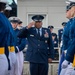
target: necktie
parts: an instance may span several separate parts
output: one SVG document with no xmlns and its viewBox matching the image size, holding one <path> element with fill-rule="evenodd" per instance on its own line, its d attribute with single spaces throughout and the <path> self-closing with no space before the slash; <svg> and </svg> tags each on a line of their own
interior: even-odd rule
<svg viewBox="0 0 75 75">
<path fill-rule="evenodd" d="M 40 29 L 38 29 L 38 36 L 40 39 Z"/>
</svg>

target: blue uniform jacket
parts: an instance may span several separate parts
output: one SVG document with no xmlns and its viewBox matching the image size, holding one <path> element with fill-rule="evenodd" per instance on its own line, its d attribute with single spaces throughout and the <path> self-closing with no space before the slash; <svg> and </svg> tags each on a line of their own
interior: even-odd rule
<svg viewBox="0 0 75 75">
<path fill-rule="evenodd" d="M 52 36 L 56 35 L 55 36 L 55 37 L 53 41 L 54 47 L 58 47 L 58 41 L 57 34 L 56 33 L 52 33 Z"/>
<path fill-rule="evenodd" d="M 53 41 L 54 47 L 58 47 L 58 39 L 54 39 Z"/>
<path fill-rule="evenodd" d="M 70 42 L 69 46 L 67 50 L 66 60 L 71 61 L 69 62 L 73 62 L 75 51 L 75 18 L 72 19 L 72 24 L 71 24 L 69 36 L 70 38 Z"/>
<path fill-rule="evenodd" d="M 14 31 L 10 22 L 9 23 L 10 32 L 9 37 L 9 45 L 8 45 L 10 48 L 11 51 L 11 47 L 14 47 L 14 52 L 15 50 L 15 38 Z"/>
<path fill-rule="evenodd" d="M 70 40 L 70 36 L 69 36 L 71 24 L 72 24 L 72 19 L 70 19 L 67 23 L 65 27 L 64 28 L 62 36 L 63 35 L 62 39 L 63 43 L 62 51 L 63 50 L 67 50 L 68 46 L 69 48 Z"/>
<path fill-rule="evenodd" d="M 48 58 L 53 58 L 53 50 L 54 52 L 53 48 L 53 44 L 51 34 L 49 29 L 43 28 L 42 29 L 42 34 L 40 38 L 39 39 L 36 31 L 36 29 L 37 28 L 33 27 L 29 29 L 28 30 L 25 26 L 25 29 L 24 27 L 18 35 L 18 37 L 23 38 L 27 38 L 28 42 L 28 48 L 26 54 L 26 61 L 37 63 L 47 63 L 48 62 Z M 47 32 L 47 33 L 46 34 L 46 32 Z"/>
<path fill-rule="evenodd" d="M 14 31 L 15 41 L 15 46 L 16 50 L 15 51 L 17 54 L 19 48 L 19 51 L 22 51 L 25 47 L 26 43 L 26 39 L 24 38 L 18 38 L 17 36 L 20 30 L 19 29 L 15 29 Z M 18 49 L 16 47 L 17 45 Z"/>
<path fill-rule="evenodd" d="M 8 61 L 8 71 L 10 68 L 10 64 L 8 56 L 9 56 L 9 48 L 8 50 L 9 42 L 10 30 L 9 24 L 10 26 L 10 24 L 8 20 L 4 14 L 2 13 L 0 13 L 0 46 L 1 48 L 4 47 L 5 51 L 4 51 Z"/>
<path fill-rule="evenodd" d="M 4 47 L 5 49 L 5 53 L 8 59 L 9 52 L 8 47 L 8 42 L 9 32 L 9 28 L 8 23 L 9 25 L 8 20 L 4 14 L 2 13 L 0 13 L 0 47 Z"/>
</svg>

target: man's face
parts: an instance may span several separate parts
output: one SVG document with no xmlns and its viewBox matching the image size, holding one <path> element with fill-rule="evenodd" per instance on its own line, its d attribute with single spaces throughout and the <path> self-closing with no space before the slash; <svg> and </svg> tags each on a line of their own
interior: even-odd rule
<svg viewBox="0 0 75 75">
<path fill-rule="evenodd" d="M 53 28 L 50 29 L 51 33 L 53 32 Z"/>
<path fill-rule="evenodd" d="M 11 24 L 14 30 L 15 28 L 16 30 L 18 23 L 17 22 L 11 22 Z"/>
<path fill-rule="evenodd" d="M 52 36 L 52 40 L 56 39 L 55 38 L 55 36 Z"/>
<path fill-rule="evenodd" d="M 35 21 L 35 27 L 37 28 L 41 28 L 42 26 L 42 22 L 41 21 L 37 21 L 36 23 Z"/>
<path fill-rule="evenodd" d="M 71 13 L 70 8 L 66 13 L 66 18 L 70 19 L 71 17 Z"/>
<path fill-rule="evenodd" d="M 75 15 L 75 6 L 71 7 L 71 11 L 70 9 L 71 13 L 71 17 L 74 17 Z"/>
</svg>

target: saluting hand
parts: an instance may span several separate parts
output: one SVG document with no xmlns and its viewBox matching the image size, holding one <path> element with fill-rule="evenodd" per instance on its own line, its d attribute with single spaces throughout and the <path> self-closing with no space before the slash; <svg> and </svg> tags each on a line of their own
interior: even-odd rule
<svg viewBox="0 0 75 75">
<path fill-rule="evenodd" d="M 34 25 L 35 25 L 35 22 L 32 22 L 28 24 L 27 28 L 29 29 L 30 28 Z"/>
<path fill-rule="evenodd" d="M 48 63 L 51 63 L 52 61 L 52 59 L 50 58 L 48 58 Z"/>
</svg>

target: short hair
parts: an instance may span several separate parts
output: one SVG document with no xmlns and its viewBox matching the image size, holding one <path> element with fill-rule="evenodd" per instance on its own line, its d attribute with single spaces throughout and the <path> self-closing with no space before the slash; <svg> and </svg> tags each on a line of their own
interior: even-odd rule
<svg viewBox="0 0 75 75">
<path fill-rule="evenodd" d="M 49 29 L 53 29 L 55 27 L 53 26 L 48 26 Z"/>
<path fill-rule="evenodd" d="M 66 22 L 62 22 L 62 26 L 65 26 L 67 23 Z"/>
</svg>

